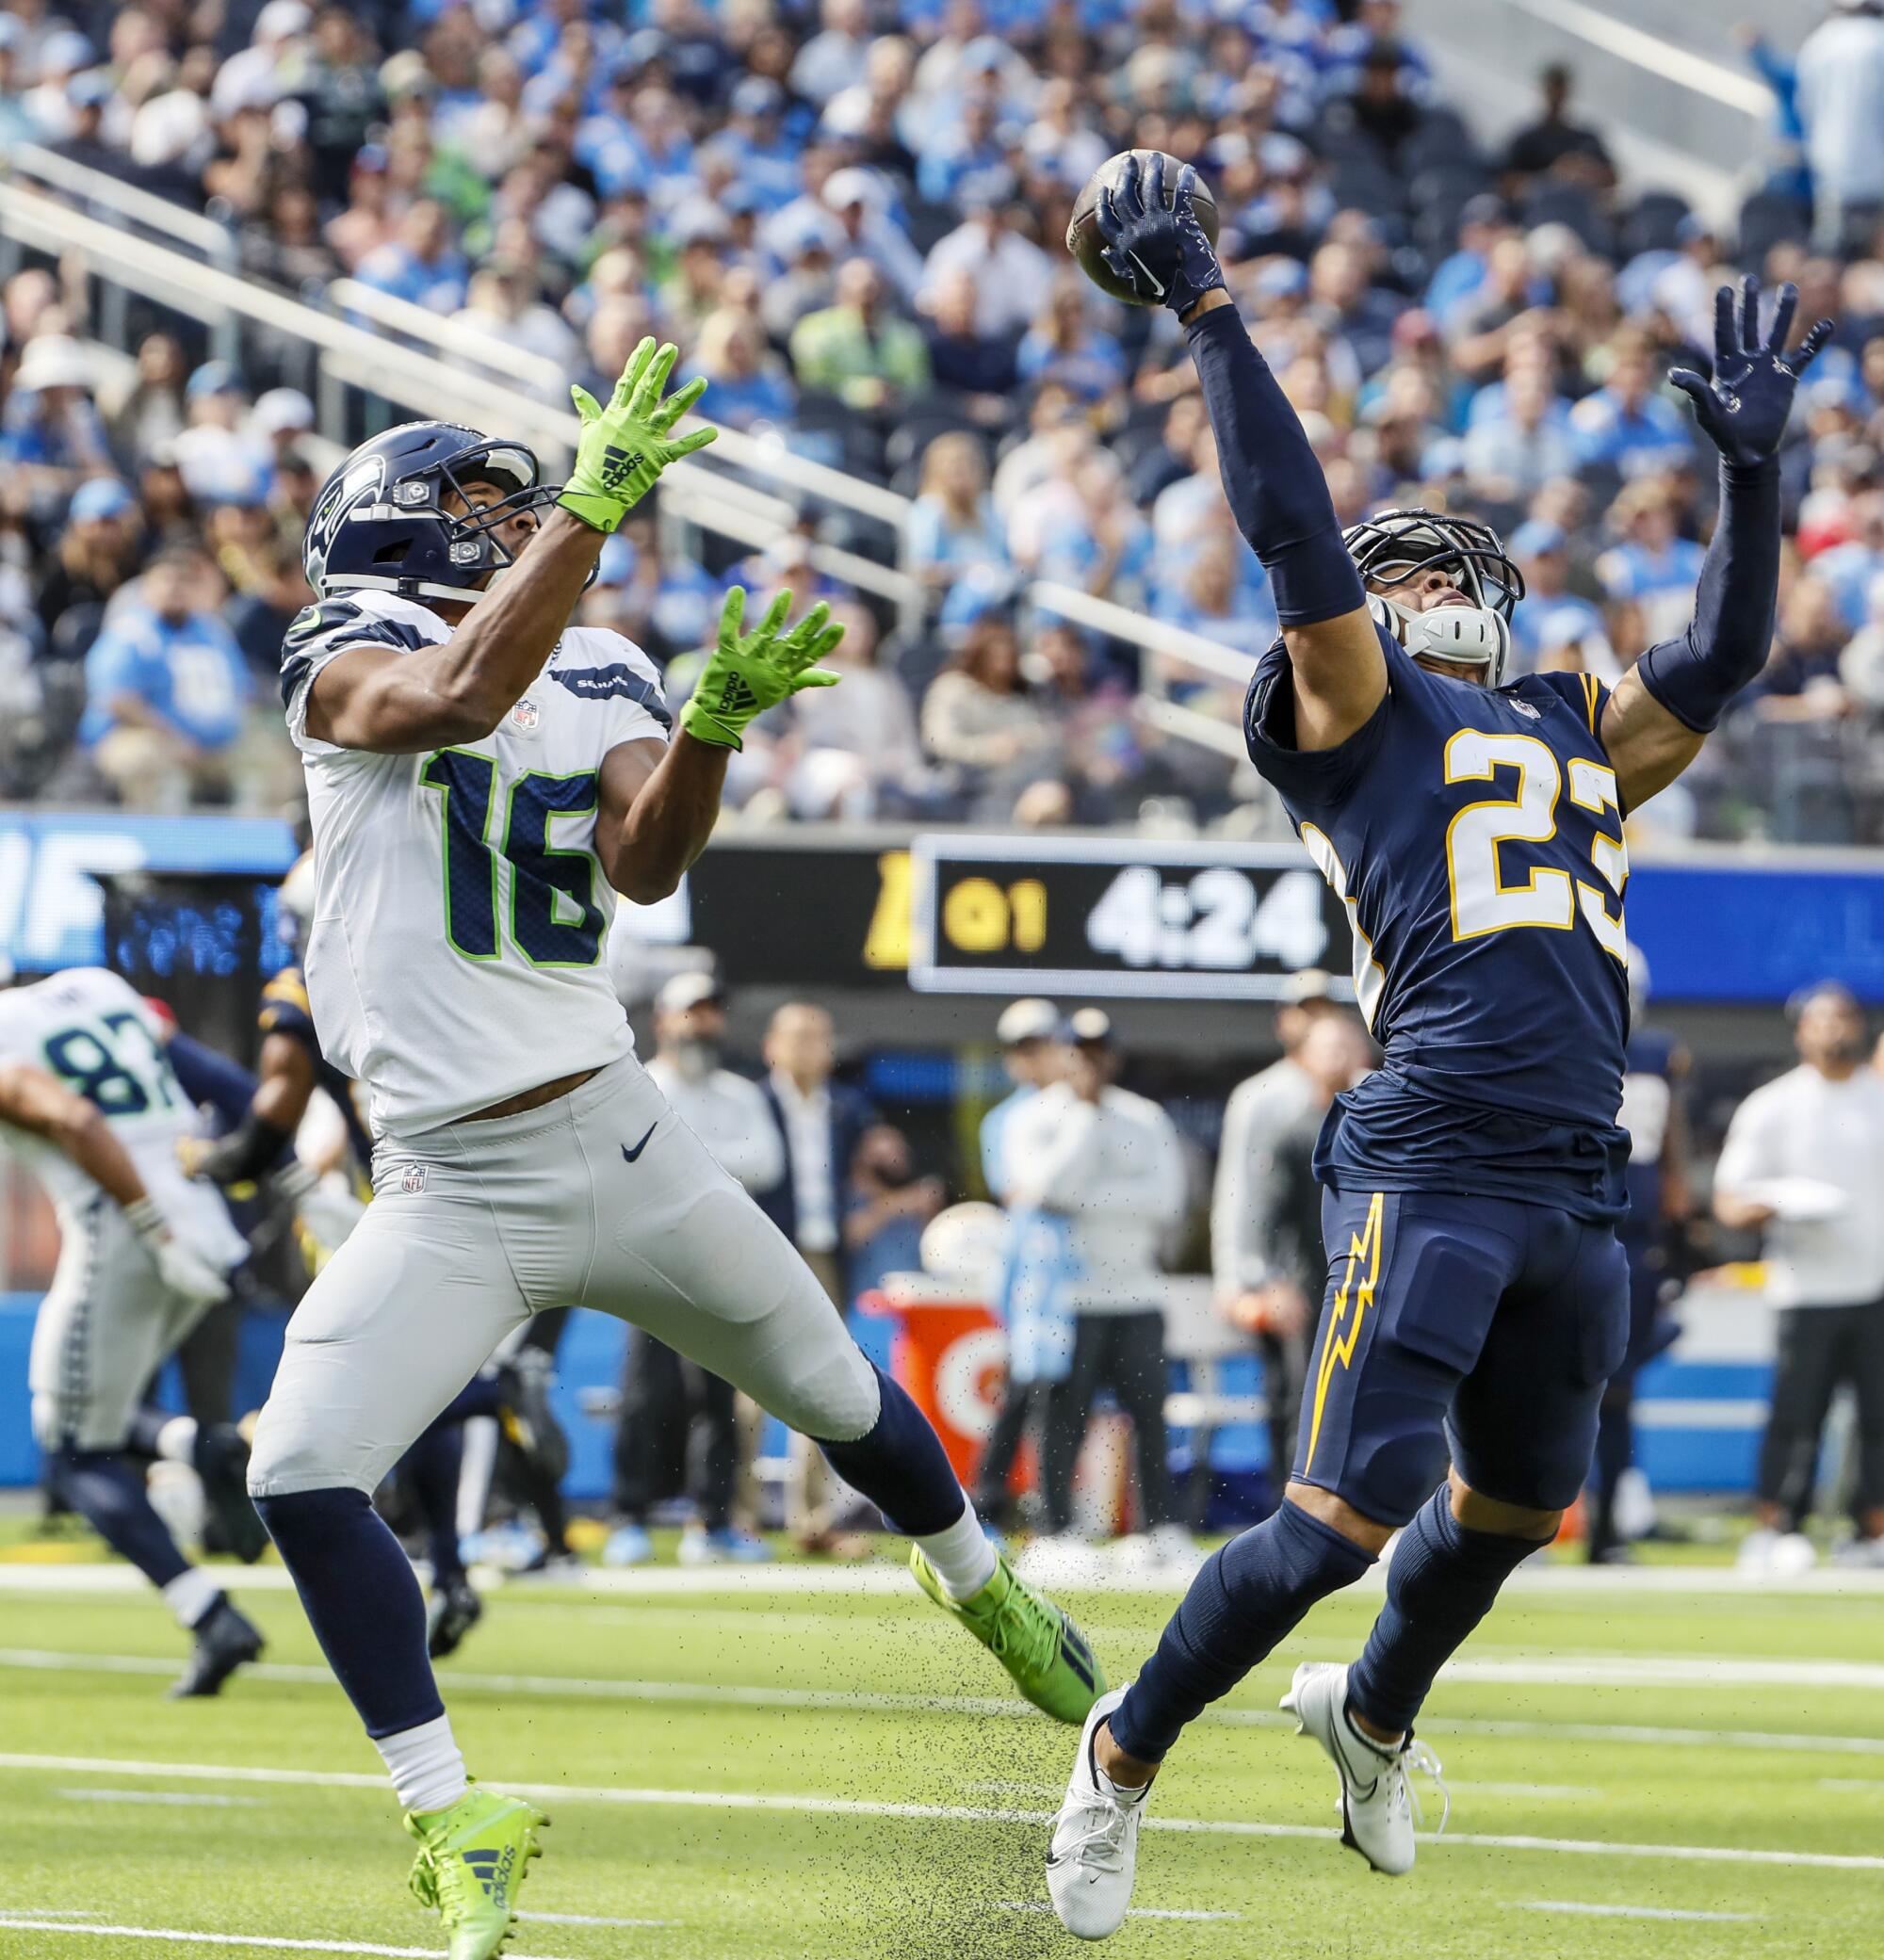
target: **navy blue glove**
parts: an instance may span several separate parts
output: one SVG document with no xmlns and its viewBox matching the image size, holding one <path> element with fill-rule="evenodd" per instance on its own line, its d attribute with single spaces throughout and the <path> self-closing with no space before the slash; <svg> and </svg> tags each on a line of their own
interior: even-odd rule
<svg viewBox="0 0 1884 1960">
<path fill-rule="evenodd" d="M 1117 191 L 1102 189 L 1096 208 L 1096 223 L 1107 245 L 1101 255 L 1110 268 L 1146 301 L 1157 300 L 1181 316 L 1207 292 L 1225 286 L 1224 272 L 1195 214 L 1192 197 L 1197 174 L 1192 166 L 1183 167 L 1169 202 L 1166 198 L 1164 155 L 1160 153 L 1145 172 L 1134 154 L 1124 167 Z"/>
<path fill-rule="evenodd" d="M 1750 275 L 1745 280 L 1737 317 L 1731 287 L 1719 288 L 1715 303 L 1715 352 L 1712 381 L 1690 369 L 1671 370 L 1667 381 L 1692 398 L 1697 421 L 1730 465 L 1746 468 L 1765 462 L 1777 453 L 1784 431 L 1798 379 L 1833 332 L 1831 321 L 1818 320 L 1791 356 L 1783 352 L 1799 295 L 1791 283 L 1780 287 L 1772 332 L 1762 347 L 1758 327 L 1759 280 Z"/>
</svg>

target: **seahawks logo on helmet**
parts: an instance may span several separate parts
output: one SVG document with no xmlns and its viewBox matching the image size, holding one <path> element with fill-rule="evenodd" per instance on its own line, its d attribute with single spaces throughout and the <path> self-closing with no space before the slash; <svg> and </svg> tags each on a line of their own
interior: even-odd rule
<svg viewBox="0 0 1884 1960">
<path fill-rule="evenodd" d="M 522 444 L 486 437 L 463 426 L 436 421 L 403 424 L 368 440 L 350 454 L 321 487 L 303 540 L 303 567 L 311 587 L 322 596 L 371 588 L 415 599 L 460 599 L 468 591 L 487 590 L 513 560 L 501 530 L 519 511 L 542 510 L 556 500 L 561 486 L 543 484 L 537 456 Z M 466 492 L 481 483 L 503 494 L 479 508 Z"/>
<path fill-rule="evenodd" d="M 1472 518 L 1420 510 L 1389 510 L 1344 531 L 1343 540 L 1369 591 L 1368 609 L 1410 655 L 1424 655 L 1484 670 L 1487 686 L 1501 686 L 1511 647 L 1509 618 L 1525 591 L 1524 577 L 1492 527 Z M 1396 585 L 1435 568 L 1443 573 L 1470 604 L 1418 611 L 1372 590 L 1378 585 Z"/>
</svg>

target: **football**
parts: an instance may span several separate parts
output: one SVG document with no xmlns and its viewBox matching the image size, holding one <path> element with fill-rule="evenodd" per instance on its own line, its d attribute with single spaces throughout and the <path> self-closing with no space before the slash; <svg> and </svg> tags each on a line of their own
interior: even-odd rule
<svg viewBox="0 0 1884 1960">
<path fill-rule="evenodd" d="M 1131 305 L 1155 304 L 1116 275 L 1102 258 L 1105 241 L 1096 225 L 1096 207 L 1101 190 L 1117 188 L 1128 159 L 1135 154 L 1145 171 L 1161 153 L 1151 150 L 1120 152 L 1106 160 L 1094 172 L 1079 194 L 1067 229 L 1065 246 L 1090 280 L 1113 299 Z M 1194 203 L 1200 224 L 1214 246 L 1219 235 L 1220 217 L 1213 194 L 1200 175 L 1194 187 Z M 1169 203 L 1183 167 L 1178 158 L 1165 154 L 1166 199 Z"/>
</svg>

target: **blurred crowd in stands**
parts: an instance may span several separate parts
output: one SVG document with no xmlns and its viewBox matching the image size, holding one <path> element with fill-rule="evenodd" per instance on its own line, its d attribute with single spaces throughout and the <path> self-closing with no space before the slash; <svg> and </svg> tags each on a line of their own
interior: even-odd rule
<svg viewBox="0 0 1884 1960">
<path fill-rule="evenodd" d="M 1685 622 L 1714 495 L 1710 458 L 1664 374 L 1710 348 L 1713 289 L 1737 267 L 1800 284 L 1799 327 L 1831 314 L 1840 331 L 1808 379 L 1783 462 L 1790 542 L 1772 661 L 1700 765 L 1649 814 L 1664 834 L 1831 843 L 1884 841 L 1884 16 L 1860 0 L 1809 22 L 1799 49 L 1748 46 L 1776 97 L 1770 151 L 1732 225 L 1716 230 L 1677 197 L 1624 180 L 1566 72 L 1543 74 L 1535 111 L 1491 151 L 1447 103 L 1395 0 L 395 0 L 317 8 L 297 0 L 150 0 L 129 7 L 15 0 L 0 18 L 0 140 L 32 142 L 222 221 L 249 275 L 309 300 L 342 276 L 480 331 L 533 373 L 606 388 L 642 332 L 670 336 L 709 385 L 704 413 L 913 497 L 900 545 L 868 538 L 842 510 L 807 503 L 797 530 L 755 558 L 676 549 L 648 511 L 612 541 L 583 610 L 684 669 L 733 579 L 830 596 L 849 619 L 844 688 L 809 696 L 738 757 L 730 798 L 755 817 L 962 817 L 1023 822 L 1193 820 L 1263 835 L 1282 819 L 1231 760 L 1147 725 L 1139 647 L 1058 620 L 1028 597 L 1041 580 L 1117 601 L 1252 657 L 1276 630 L 1260 568 L 1232 529 L 1190 362 L 1167 315 L 1113 306 L 1080 278 L 1060 246 L 1077 190 L 1106 154 L 1133 143 L 1194 158 L 1216 192 L 1232 289 L 1312 438 L 1346 522 L 1389 501 L 1472 510 L 1502 526 L 1532 590 L 1516 624 L 1519 663 L 1616 673 Z M 297 532 L 330 460 L 309 400 L 259 360 L 224 367 L 175 320 L 121 354 L 101 346 L 84 282 L 37 261 L 5 284 L 0 494 L 0 795 L 115 796 L 144 806 L 279 802 L 297 783 L 273 708 L 278 636 L 301 601 Z M 896 613 L 810 567 L 816 542 L 896 560 L 920 580 L 926 604 Z M 1173 665 L 1160 691 L 1233 725 L 1236 681 Z"/>
</svg>

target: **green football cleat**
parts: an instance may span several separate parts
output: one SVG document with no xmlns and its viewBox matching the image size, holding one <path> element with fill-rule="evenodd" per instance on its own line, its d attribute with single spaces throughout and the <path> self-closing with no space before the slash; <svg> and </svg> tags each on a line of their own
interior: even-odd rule
<svg viewBox="0 0 1884 1960">
<path fill-rule="evenodd" d="M 1064 1611 L 1015 1575 L 1004 1553 L 997 1553 L 997 1573 L 981 1591 L 966 1601 L 953 1600 L 919 1547 L 912 1547 L 910 1565 L 917 1581 L 929 1596 L 960 1620 L 999 1660 L 1026 1698 L 1048 1716 L 1078 1727 L 1107 1687 L 1103 1671 L 1082 1632 Z"/>
<path fill-rule="evenodd" d="M 491 1960 L 508 1940 L 517 1919 L 512 1904 L 530 1860 L 542 1855 L 536 1832 L 549 1821 L 525 1801 L 473 1788 L 447 1810 L 421 1815 L 408 1812 L 404 1826 L 421 1845 L 410 1877 L 410 1887 L 422 1903 L 436 1910 L 449 1937 L 449 1960 Z"/>
</svg>

